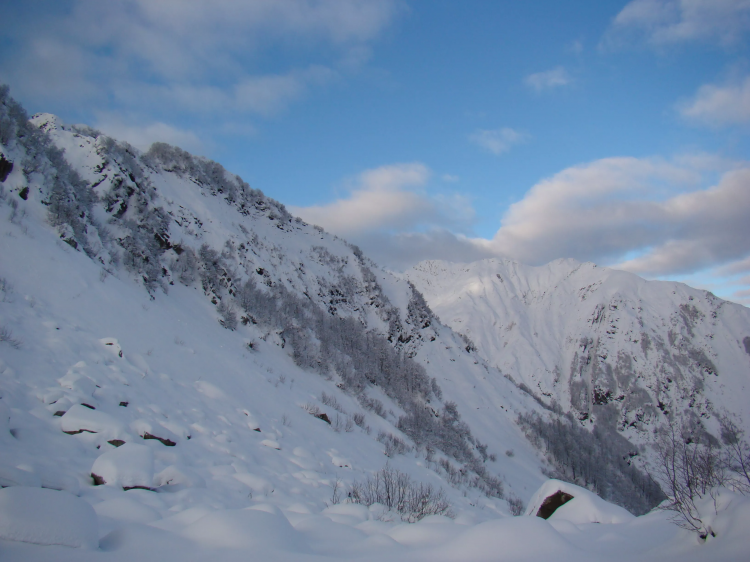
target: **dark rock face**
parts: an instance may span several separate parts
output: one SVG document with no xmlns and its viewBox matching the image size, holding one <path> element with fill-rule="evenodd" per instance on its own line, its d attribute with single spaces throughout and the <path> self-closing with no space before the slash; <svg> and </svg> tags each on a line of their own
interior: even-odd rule
<svg viewBox="0 0 750 562">
<path fill-rule="evenodd" d="M 573 496 L 562 491 L 558 491 L 546 498 L 540 507 L 536 515 L 544 519 L 548 519 L 558 508 L 574 498 Z"/>
<path fill-rule="evenodd" d="M 154 439 L 159 441 L 166 446 L 174 446 L 177 444 L 170 439 L 166 438 L 159 437 L 151 434 L 146 431 L 142 436 L 144 440 Z"/>
<path fill-rule="evenodd" d="M 5 156 L 0 152 L 0 182 L 4 182 L 12 171 L 13 169 L 13 163 L 5 158 Z"/>
<path fill-rule="evenodd" d="M 331 425 L 331 422 L 329 418 L 326 413 L 322 413 L 314 416 L 324 421 L 330 425 Z"/>
</svg>

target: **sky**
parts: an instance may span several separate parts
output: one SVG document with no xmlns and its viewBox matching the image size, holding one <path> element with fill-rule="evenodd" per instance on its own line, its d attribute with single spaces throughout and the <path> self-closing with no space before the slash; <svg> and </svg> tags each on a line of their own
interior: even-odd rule
<svg viewBox="0 0 750 562">
<path fill-rule="evenodd" d="M 398 272 L 426 258 L 466 261 L 499 256 L 535 266 L 566 257 L 631 271 L 648 278 L 678 280 L 750 306 L 750 0 L 541 0 L 519 1 L 375 0 L 32 0 L 21 2 L 1 0 L 4 25 L 0 28 L 0 79 L 31 114 L 50 111 L 69 123 L 84 123 L 146 151 L 153 141 L 167 142 L 217 161 L 303 218 L 353 242 L 380 264 Z"/>
</svg>

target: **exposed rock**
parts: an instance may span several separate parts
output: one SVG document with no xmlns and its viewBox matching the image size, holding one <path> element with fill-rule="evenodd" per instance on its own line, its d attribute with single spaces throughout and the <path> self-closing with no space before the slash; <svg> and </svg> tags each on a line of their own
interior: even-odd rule
<svg viewBox="0 0 750 562">
<path fill-rule="evenodd" d="M 558 508 L 574 498 L 574 496 L 559 490 L 558 491 L 546 497 L 537 511 L 536 516 L 547 520 Z"/>
<path fill-rule="evenodd" d="M 159 441 L 166 446 L 175 446 L 176 442 L 171 440 L 171 439 L 159 437 L 152 434 L 146 431 L 142 436 L 144 440 L 154 439 Z"/>
<path fill-rule="evenodd" d="M 13 169 L 13 163 L 5 158 L 5 156 L 0 152 L 0 182 L 4 182 L 12 171 Z"/>
</svg>

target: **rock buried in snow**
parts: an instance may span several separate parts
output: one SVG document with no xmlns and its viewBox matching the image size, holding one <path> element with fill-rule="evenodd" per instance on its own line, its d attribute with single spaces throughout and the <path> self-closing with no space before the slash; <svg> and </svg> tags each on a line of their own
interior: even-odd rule
<svg viewBox="0 0 750 562">
<path fill-rule="evenodd" d="M 153 453 L 148 446 L 131 443 L 126 443 L 116 449 L 108 451 L 99 456 L 94 463 L 91 470 L 91 475 L 97 485 L 104 485 L 119 486 L 127 490 L 135 488 L 152 489 L 154 468 Z"/>
<path fill-rule="evenodd" d="M 108 337 L 100 339 L 99 342 L 105 346 L 112 354 L 122 358 L 123 354 L 122 349 L 117 339 Z"/>
<path fill-rule="evenodd" d="M 157 440 L 166 446 L 176 446 L 176 436 L 169 430 L 162 426 L 153 424 L 143 419 L 139 419 L 131 423 L 130 428 L 140 435 L 145 440 Z"/>
<path fill-rule="evenodd" d="M 99 433 L 103 433 L 112 438 L 119 438 L 124 436 L 124 426 L 117 420 L 113 417 L 97 410 L 93 410 L 80 404 L 76 404 L 69 409 L 61 418 L 61 427 L 62 431 L 68 434 L 77 434 L 82 432 Z"/>
<path fill-rule="evenodd" d="M 167 486 L 174 487 L 172 489 L 190 487 L 200 487 L 205 488 L 206 484 L 204 479 L 189 467 L 181 465 L 170 465 L 155 476 L 153 483 L 156 488 Z"/>
<path fill-rule="evenodd" d="M 608 524 L 628 522 L 635 517 L 622 507 L 609 503 L 587 489 L 562 481 L 551 479 L 544 483 L 537 491 L 529 502 L 525 515 L 530 516 L 537 516 L 545 519 L 558 520 L 565 520 L 575 524 L 596 523 Z"/>
<path fill-rule="evenodd" d="M 92 507 L 85 501 L 69 493 L 41 488 L 14 487 L 0 490 L 0 538 L 8 540 L 44 545 L 58 545 L 91 549 L 98 548 L 98 528 L 96 515 Z"/>
</svg>

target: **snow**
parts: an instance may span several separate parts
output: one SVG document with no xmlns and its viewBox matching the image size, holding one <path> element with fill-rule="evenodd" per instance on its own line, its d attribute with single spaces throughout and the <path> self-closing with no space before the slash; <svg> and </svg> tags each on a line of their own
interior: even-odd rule
<svg viewBox="0 0 750 562">
<path fill-rule="evenodd" d="M 574 524 L 596 523 L 605 524 L 626 523 L 634 519 L 633 515 L 623 508 L 605 501 L 585 488 L 555 479 L 550 479 L 541 486 L 534 494 L 528 504 L 525 514 L 527 516 L 536 516 L 545 499 L 559 491 L 574 497 L 556 509 L 549 518 L 550 521 L 567 521 Z"/>
<path fill-rule="evenodd" d="M 93 549 L 98 547 L 97 517 L 94 511 L 88 503 L 66 492 L 18 486 L 0 489 L 0 539 L 44 545 L 59 545 L 70 547 Z"/>
<path fill-rule="evenodd" d="M 70 433 L 79 433 L 83 432 L 96 433 L 101 433 L 108 439 L 123 439 L 128 436 L 122 423 L 113 417 L 107 414 L 76 403 L 60 419 L 60 426 L 63 432 Z"/>
<path fill-rule="evenodd" d="M 152 451 L 148 446 L 126 442 L 124 445 L 102 453 L 92 465 L 91 474 L 100 477 L 105 485 L 127 488 L 141 487 L 152 488 L 154 477 L 154 456 Z"/>
<path fill-rule="evenodd" d="M 718 535 L 702 545 L 660 512 L 601 525 L 555 516 L 549 522 L 533 517 L 510 517 L 506 500 L 487 497 L 467 485 L 452 486 L 445 474 L 419 450 L 388 458 L 376 438 L 380 430 L 397 435 L 398 406 L 376 388 L 371 394 L 385 405 L 385 418 L 366 410 L 324 376 L 295 366 L 277 334 L 248 323 L 231 332 L 218 325 L 216 310 L 199 289 L 176 284 L 151 296 L 126 271 L 116 268 L 105 275 L 100 264 L 61 241 L 45 219 L 47 211 L 34 188 L 28 201 L 18 200 L 26 215 L 13 223 L 5 200 L 0 198 L 0 275 L 11 289 L 0 294 L 0 325 L 10 328 L 23 345 L 17 350 L 0 341 L 0 471 L 1 497 L 24 496 L 0 508 L 12 530 L 0 537 L 0 558 L 13 562 L 75 559 L 86 561 L 297 560 L 525 560 L 549 557 L 558 560 L 738 560 L 747 552 L 750 501 L 729 495 L 712 521 Z M 241 216 L 230 206 L 173 173 L 154 171 L 151 178 L 166 209 L 193 215 L 188 226 L 170 225 L 171 239 L 197 249 L 205 242 L 220 250 L 226 240 L 244 241 L 239 224 L 259 235 L 254 265 L 268 270 L 274 281 L 317 300 L 322 283 L 334 284 L 342 274 L 361 279 L 351 250 L 343 241 L 296 222 L 283 231 L 265 216 Z M 478 354 L 466 352 L 459 337 L 436 322 L 409 351 L 456 403 L 464 421 L 497 458 L 486 462 L 488 472 L 502 476 L 506 490 L 527 502 L 546 479 L 539 456 L 514 421 L 519 413 L 540 407 Z M 443 488 L 456 513 L 455 519 L 435 516 L 407 525 L 377 504 L 370 507 L 346 503 L 346 488 L 380 470 L 387 462 L 420 482 Z M 114 171 L 98 152 L 101 143 L 72 135 L 57 119 L 54 139 L 91 184 Z M 407 282 L 383 271 L 373 270 L 386 295 L 404 317 L 410 294 Z M 303 407 L 315 404 L 331 418 L 362 413 L 366 422 L 347 431 L 313 418 Z M 364 295 L 340 311 L 380 329 Z M 68 536 L 91 549 L 74 551 L 50 539 L 66 524 Z M 312 245 L 320 246 L 339 260 L 334 268 L 315 258 Z M 590 497 L 580 513 L 611 513 Z M 345 414 L 321 403 L 322 392 L 335 397 Z M 174 446 L 141 437 L 146 433 L 176 442 Z M 333 504 L 332 493 L 340 485 L 342 503 Z M 102 477 L 107 485 L 93 485 L 92 472 Z M 15 172 L 5 183 L 27 181 Z M 116 438 L 126 442 L 118 448 L 107 442 Z"/>
</svg>

